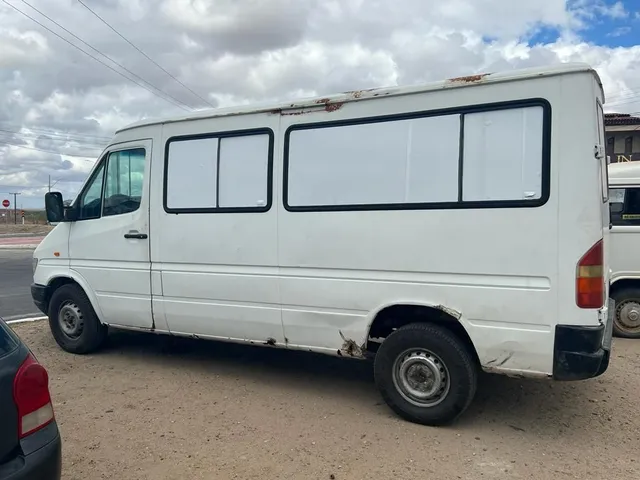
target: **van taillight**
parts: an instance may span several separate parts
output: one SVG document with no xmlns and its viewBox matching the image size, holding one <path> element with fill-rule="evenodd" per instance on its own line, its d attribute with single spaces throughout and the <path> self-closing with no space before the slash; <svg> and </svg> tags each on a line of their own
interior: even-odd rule
<svg viewBox="0 0 640 480">
<path fill-rule="evenodd" d="M 48 384 L 48 375 L 46 369 L 36 361 L 32 354 L 29 354 L 16 373 L 13 384 L 13 392 L 14 400 L 18 410 L 18 419 L 19 438 L 22 438 L 44 427 L 53 421 L 54 415 Z"/>
<path fill-rule="evenodd" d="M 592 247 L 587 252 L 578 262 L 576 276 L 576 302 L 579 308 L 599 308 L 603 307 L 605 300 L 604 271 L 603 242 L 601 239 Z"/>
</svg>

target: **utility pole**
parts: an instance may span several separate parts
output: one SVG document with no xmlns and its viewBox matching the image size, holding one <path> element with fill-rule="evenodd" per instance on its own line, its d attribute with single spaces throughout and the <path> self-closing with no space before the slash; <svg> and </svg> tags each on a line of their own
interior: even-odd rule
<svg viewBox="0 0 640 480">
<path fill-rule="evenodd" d="M 17 196 L 22 194 L 19 192 L 9 192 L 9 195 L 13 195 L 14 197 L 14 223 L 17 224 Z"/>
<path fill-rule="evenodd" d="M 48 178 L 48 191 L 51 192 L 51 188 L 55 186 L 60 180 L 55 181 L 52 185 L 51 180 L 51 175 L 49 175 Z"/>
</svg>

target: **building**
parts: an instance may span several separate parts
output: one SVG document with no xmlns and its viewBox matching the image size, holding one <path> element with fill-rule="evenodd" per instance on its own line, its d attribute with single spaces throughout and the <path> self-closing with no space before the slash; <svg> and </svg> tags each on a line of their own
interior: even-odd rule
<svg viewBox="0 0 640 480">
<path fill-rule="evenodd" d="M 640 117 L 633 116 L 629 114 L 609 113 L 605 115 L 605 128 L 607 141 L 606 150 L 612 163 L 619 162 L 640 161 Z"/>
</svg>

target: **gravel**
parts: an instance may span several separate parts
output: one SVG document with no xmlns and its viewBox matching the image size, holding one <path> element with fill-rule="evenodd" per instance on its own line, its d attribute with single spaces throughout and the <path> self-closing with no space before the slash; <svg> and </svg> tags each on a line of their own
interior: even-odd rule
<svg viewBox="0 0 640 480">
<path fill-rule="evenodd" d="M 474 404 L 455 425 L 443 428 L 424 427 L 400 420 L 384 405 L 373 384 L 370 363 L 281 350 L 123 332 L 111 333 L 107 347 L 98 354 L 82 356 L 69 355 L 57 347 L 45 322 L 13 326 L 49 371 L 55 411 L 63 439 L 63 480 L 108 479 L 388 479 L 598 479 L 640 479 L 637 447 L 640 443 L 640 417 L 637 413 L 640 396 L 640 341 L 615 339 L 610 370 L 598 379 L 572 383 L 510 379 L 505 377 L 483 375 Z"/>
</svg>

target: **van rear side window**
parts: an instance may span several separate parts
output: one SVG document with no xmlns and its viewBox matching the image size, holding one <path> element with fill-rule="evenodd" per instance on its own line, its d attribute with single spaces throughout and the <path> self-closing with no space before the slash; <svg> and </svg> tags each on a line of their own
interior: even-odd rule
<svg viewBox="0 0 640 480">
<path fill-rule="evenodd" d="M 341 123 L 295 125 L 288 130 L 285 141 L 285 157 L 284 202 L 287 209 L 293 211 L 321 211 L 434 208 L 456 208 L 492 206 L 538 206 L 544 204 L 548 196 L 549 156 L 549 123 L 550 107 L 544 102 L 530 101 L 518 106 L 480 109 L 437 115 L 432 114 L 414 115 L 410 118 L 369 119 Z"/>
<path fill-rule="evenodd" d="M 171 138 L 167 143 L 166 156 L 164 200 L 165 210 L 169 213 L 202 213 L 250 211 L 267 211 L 271 203 L 271 192 L 273 137 L 272 131 L 262 130 L 254 132 Z"/>
</svg>

